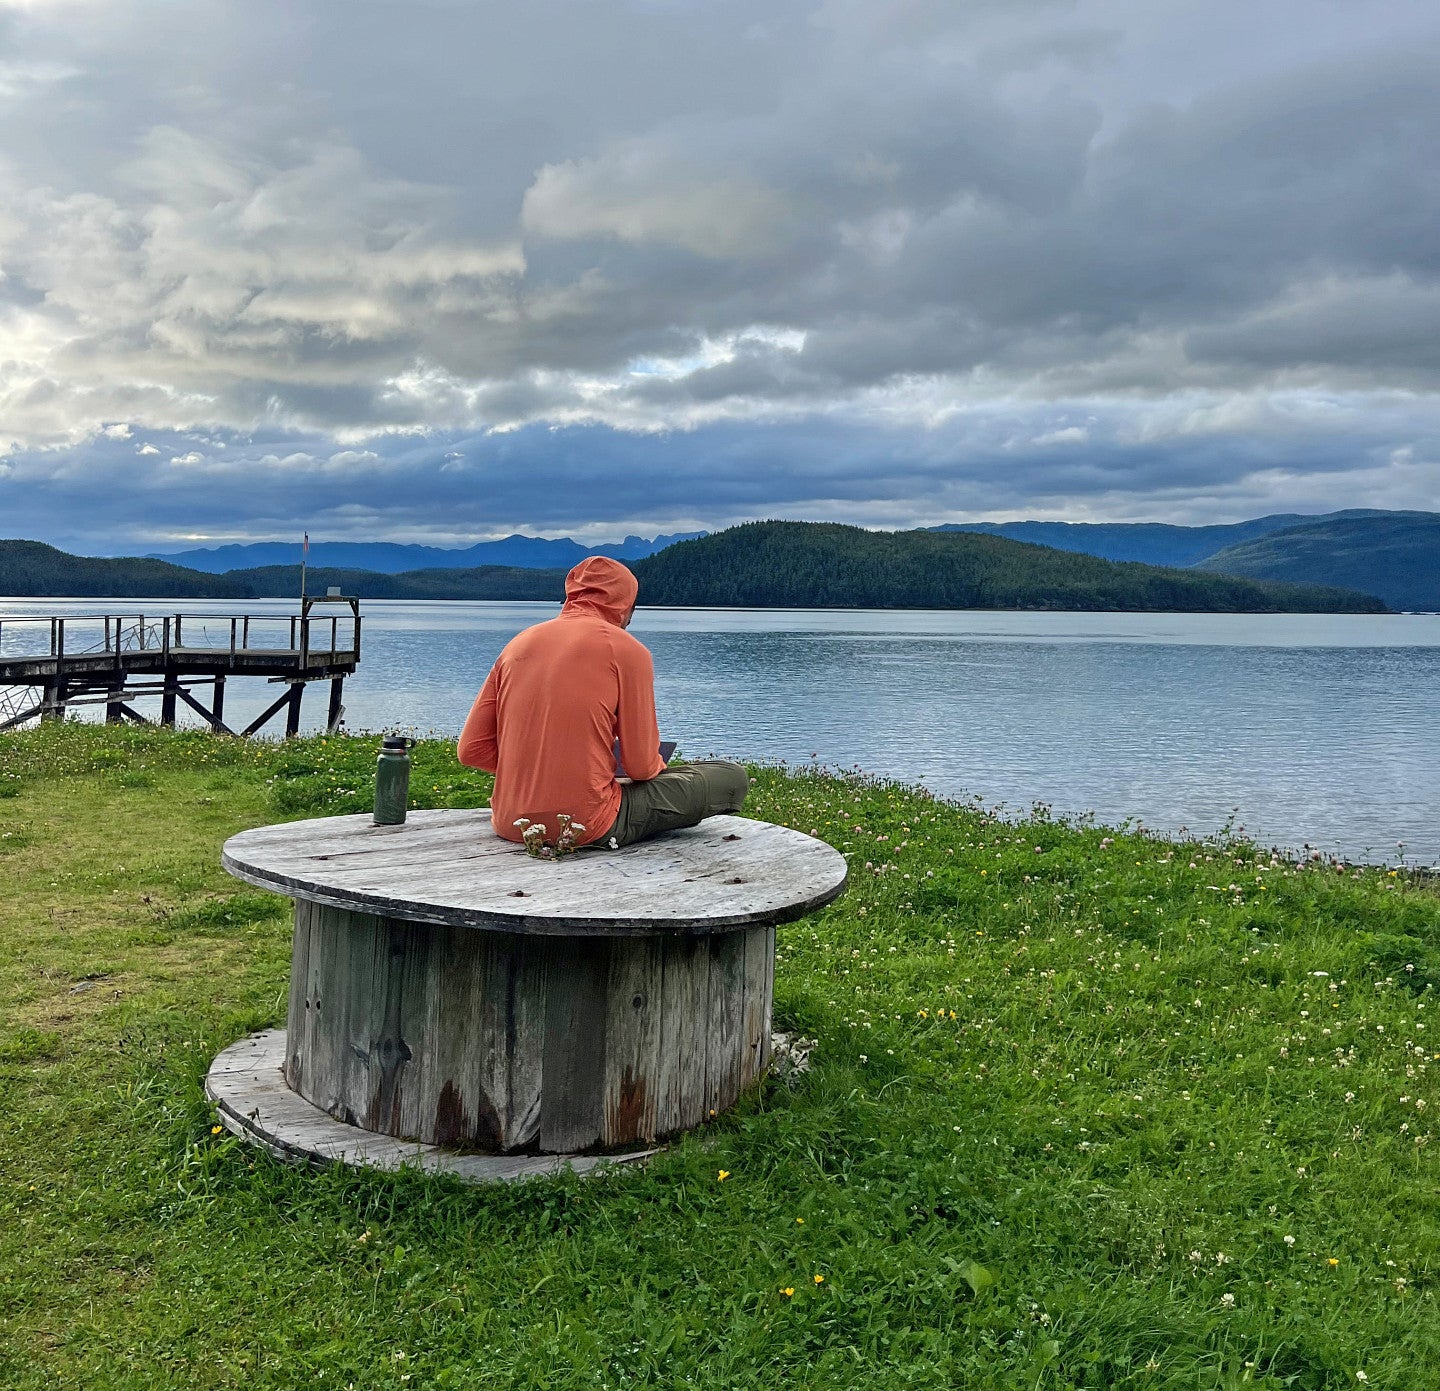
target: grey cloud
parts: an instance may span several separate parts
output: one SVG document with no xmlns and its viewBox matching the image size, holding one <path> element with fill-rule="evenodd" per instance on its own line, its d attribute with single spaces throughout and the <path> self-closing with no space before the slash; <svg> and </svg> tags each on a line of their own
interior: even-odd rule
<svg viewBox="0 0 1440 1391">
<path fill-rule="evenodd" d="M 1345 437 L 1385 456 L 1425 435 L 1413 419 L 1399 434 L 1382 393 L 1405 385 L 1434 413 L 1440 319 L 1440 19 L 1415 0 L 1354 6 L 1318 0 L 1156 6 L 1137 0 L 1022 0 L 958 6 L 891 0 L 657 6 L 642 0 L 420 5 L 139 3 L 0 11 L 0 124 L 0 447 L 14 450 L 5 495 L 68 476 L 67 452 L 153 504 L 151 457 L 94 440 L 103 426 L 293 435 L 319 461 L 362 446 L 423 481 L 431 505 L 481 525 L 451 486 L 555 427 L 611 426 L 573 436 L 606 460 L 688 476 L 679 442 L 709 440 L 705 466 L 735 473 L 716 514 L 753 505 L 879 508 L 886 516 L 1006 496 L 980 477 L 988 467 L 1052 505 L 1090 506 L 1113 481 L 1117 508 L 1179 488 L 1238 500 L 1237 478 L 1290 469 L 1298 491 L 1313 433 L 1290 422 L 1291 456 L 1260 423 L 1223 436 L 1242 466 L 1197 443 L 1178 404 L 1195 394 L 1250 403 L 1297 389 L 1348 394 L 1374 417 Z M 835 444 L 836 422 L 883 447 L 884 487 Z M 417 462 L 470 437 L 485 441 L 445 483 Z M 974 431 L 987 411 L 1027 444 L 1024 464 Z M 203 477 L 268 476 L 264 450 Z M 1089 412 L 1102 421 L 1082 450 L 1062 433 Z M 669 494 L 649 480 L 625 496 L 641 513 Z M 936 428 L 969 430 L 936 455 Z M 1169 462 L 1154 470 L 1126 433 Z"/>
<path fill-rule="evenodd" d="M 833 517 L 872 525 L 913 526 L 977 516 L 1051 516 L 1221 520 L 1288 508 L 1317 511 L 1343 505 L 1426 506 L 1440 483 L 1440 430 L 1421 400 L 1400 393 L 1384 398 L 1295 394 L 1158 400 L 1138 411 L 1126 403 L 987 406 L 940 417 L 924 432 L 816 416 L 636 435 L 594 426 L 421 438 L 390 435 L 337 451 L 324 437 L 275 432 L 227 439 L 170 434 L 96 440 L 89 457 L 19 454 L 0 477 L 2 530 L 97 552 L 176 548 L 200 536 L 213 540 L 282 538 L 302 528 L 328 540 L 383 536 L 456 545 L 515 530 L 597 536 L 718 526 L 755 516 Z M 95 476 L 118 475 L 123 467 L 129 479 L 94 506 Z"/>
</svg>

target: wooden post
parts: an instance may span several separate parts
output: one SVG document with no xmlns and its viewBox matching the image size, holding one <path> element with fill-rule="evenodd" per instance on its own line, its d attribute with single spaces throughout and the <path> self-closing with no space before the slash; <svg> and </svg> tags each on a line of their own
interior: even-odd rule
<svg viewBox="0 0 1440 1391">
<path fill-rule="evenodd" d="M 118 679 L 112 679 L 108 688 L 106 708 L 106 723 L 110 725 L 118 725 L 124 722 L 123 711 L 124 707 L 125 679 L 122 673 Z"/>
<path fill-rule="evenodd" d="M 174 671 L 167 668 L 164 674 L 164 687 L 162 695 L 161 725 L 167 727 L 175 725 L 178 682 L 178 677 Z M 168 620 L 167 622 L 167 641 L 168 639 Z"/>
<path fill-rule="evenodd" d="M 57 637 L 55 646 L 56 658 L 56 678 L 51 695 L 55 708 L 51 718 L 64 720 L 68 693 L 68 682 L 65 675 L 65 618 L 59 618 L 56 623 Z"/>
<path fill-rule="evenodd" d="M 336 733 L 343 719 L 344 709 L 342 702 L 344 679 L 343 675 L 332 678 L 330 685 L 329 707 L 327 717 L 327 733 Z"/>
<path fill-rule="evenodd" d="M 301 681 L 291 682 L 286 722 L 286 738 L 297 736 L 300 727 L 301 705 L 305 683 Z"/>
<path fill-rule="evenodd" d="M 223 728 L 223 717 L 226 677 L 222 674 L 217 674 L 214 680 L 213 701 L 213 725 L 217 728 Z M 234 628 L 232 619 L 232 655 L 233 657 Z"/>
</svg>

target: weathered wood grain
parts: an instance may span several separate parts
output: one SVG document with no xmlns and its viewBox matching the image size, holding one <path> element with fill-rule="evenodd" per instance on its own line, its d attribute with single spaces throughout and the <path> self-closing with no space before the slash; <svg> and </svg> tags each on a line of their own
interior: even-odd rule
<svg viewBox="0 0 1440 1391">
<path fill-rule="evenodd" d="M 296 909 L 296 946 L 286 1078 L 296 1092 L 338 1119 L 381 1133 L 422 1138 L 437 1143 L 509 1151 L 532 1145 L 538 1133 L 544 1043 L 546 950 L 543 940 L 408 923 L 301 902 Z"/>
<path fill-rule="evenodd" d="M 771 1004 L 770 997 L 773 979 L 774 928 L 767 926 L 752 929 L 745 933 L 744 983 L 742 996 L 740 1045 L 743 1050 L 740 1084 L 742 1090 L 763 1072 L 768 1063 L 771 1019 Z"/>
<path fill-rule="evenodd" d="M 222 860 L 229 872 L 256 886 L 340 908 L 461 927 L 547 935 L 685 933 L 699 934 L 793 921 L 840 895 L 848 874 L 844 857 L 827 844 L 797 831 L 741 817 L 722 816 L 619 851 L 587 850 L 558 862 L 537 861 L 492 833 L 488 811 L 451 810 L 413 812 L 402 826 L 375 826 L 368 815 L 336 817 L 255 828 L 229 839 Z"/>
<path fill-rule="evenodd" d="M 665 939 L 663 943 L 663 996 L 658 1066 L 656 1134 L 661 1137 L 694 1127 L 705 1120 L 708 1107 L 706 1071 L 709 1018 L 710 955 L 717 937 Z"/>
<path fill-rule="evenodd" d="M 340 1121 L 394 1137 L 503 1153 L 532 1149 L 559 1153 L 643 1143 L 693 1126 L 730 1106 L 768 1064 L 774 937 L 771 926 L 701 937 L 551 938 L 412 923 L 303 902 L 297 903 L 286 1079 L 297 1094 Z"/>
<path fill-rule="evenodd" d="M 605 1009 L 608 988 L 611 942 L 603 937 L 549 942 L 545 974 L 545 1029 L 542 1068 L 543 1078 L 539 1141 L 540 1149 L 557 1153 L 579 1150 L 599 1143 L 603 1125 L 607 1019 Z"/>
<path fill-rule="evenodd" d="M 655 1140 L 659 1079 L 659 1055 L 664 979 L 662 945 L 658 937 L 610 942 L 610 965 L 607 985 L 605 1069 L 601 1143 L 608 1146 Z"/>
<path fill-rule="evenodd" d="M 732 933 L 716 939 L 710 946 L 710 972 L 706 1078 L 706 1114 L 717 1114 L 733 1105 L 742 1089 L 745 1058 L 742 1028 L 744 1012 L 745 958 L 748 933 Z"/>
</svg>

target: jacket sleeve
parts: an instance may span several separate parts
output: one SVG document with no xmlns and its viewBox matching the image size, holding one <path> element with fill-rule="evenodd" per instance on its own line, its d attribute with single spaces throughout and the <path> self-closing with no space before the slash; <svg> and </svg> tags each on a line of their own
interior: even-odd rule
<svg viewBox="0 0 1440 1391">
<path fill-rule="evenodd" d="M 463 765 L 494 773 L 498 764 L 498 749 L 496 711 L 499 663 L 497 662 L 490 672 L 472 708 L 458 741 L 457 756 Z"/>
<path fill-rule="evenodd" d="M 647 781 L 662 772 L 666 765 L 659 755 L 660 739 L 655 708 L 653 662 L 647 649 L 637 641 L 616 654 L 619 691 L 617 731 L 624 768 L 633 781 Z"/>
</svg>

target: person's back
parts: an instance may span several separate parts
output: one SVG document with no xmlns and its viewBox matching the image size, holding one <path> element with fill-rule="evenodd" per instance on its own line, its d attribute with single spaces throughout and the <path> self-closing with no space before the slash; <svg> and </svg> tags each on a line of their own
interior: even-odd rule
<svg viewBox="0 0 1440 1391">
<path fill-rule="evenodd" d="M 460 762 L 496 772 L 492 817 L 497 834 L 519 842 L 518 818 L 545 825 L 553 840 L 562 812 L 586 827 L 575 843 L 588 844 L 610 829 L 619 812 L 622 790 L 614 775 L 613 743 L 618 737 L 625 765 L 638 778 L 651 778 L 663 770 L 653 698 L 653 668 L 648 650 L 625 630 L 639 587 L 625 566 L 602 556 L 581 561 L 566 579 L 566 602 L 559 617 L 523 631 L 503 649 L 469 717 L 457 749 Z"/>
<path fill-rule="evenodd" d="M 523 840 L 519 819 L 546 826 L 546 840 L 557 838 L 561 813 L 586 827 L 574 837 L 577 845 L 602 842 L 611 849 L 700 821 L 707 816 L 741 809 L 749 781 L 741 765 L 717 760 L 683 764 L 668 769 L 660 756 L 653 687 L 653 667 L 648 649 L 626 632 L 638 593 L 637 581 L 626 567 L 606 557 L 588 557 L 567 575 L 565 604 L 559 617 L 523 631 L 505 647 L 487 678 L 460 737 L 457 753 L 461 763 L 495 773 L 491 820 L 497 834 L 514 841 Z M 617 739 L 630 782 L 622 784 L 615 778 L 614 746 Z"/>
</svg>

